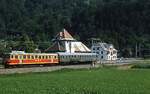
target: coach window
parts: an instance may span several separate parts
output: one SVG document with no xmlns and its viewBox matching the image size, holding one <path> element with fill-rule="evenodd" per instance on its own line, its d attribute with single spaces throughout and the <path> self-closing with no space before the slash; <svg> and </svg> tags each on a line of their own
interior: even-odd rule
<svg viewBox="0 0 150 94">
<path fill-rule="evenodd" d="M 18 59 L 18 55 L 15 55 L 15 59 Z"/>
<path fill-rule="evenodd" d="M 23 59 L 26 59 L 26 55 L 23 55 Z"/>
<path fill-rule="evenodd" d="M 11 55 L 10 58 L 13 59 L 14 57 L 14 55 Z"/>
<path fill-rule="evenodd" d="M 39 56 L 39 59 L 41 59 L 41 56 Z"/>
<path fill-rule="evenodd" d="M 29 56 L 28 54 L 27 59 L 30 59 L 30 55 Z"/>
<path fill-rule="evenodd" d="M 55 60 L 57 57 L 58 56 L 55 56 Z"/>
<path fill-rule="evenodd" d="M 31 58 L 34 59 L 34 56 L 32 54 Z"/>
<path fill-rule="evenodd" d="M 45 59 L 47 59 L 47 56 L 45 56 Z"/>
<path fill-rule="evenodd" d="M 21 55 L 20 54 L 19 59 L 23 59 L 23 55 Z"/>
<path fill-rule="evenodd" d="M 42 56 L 42 59 L 45 59 L 45 56 Z"/>
<path fill-rule="evenodd" d="M 37 57 L 39 56 L 35 55 L 35 59 L 39 58 Z"/>
</svg>

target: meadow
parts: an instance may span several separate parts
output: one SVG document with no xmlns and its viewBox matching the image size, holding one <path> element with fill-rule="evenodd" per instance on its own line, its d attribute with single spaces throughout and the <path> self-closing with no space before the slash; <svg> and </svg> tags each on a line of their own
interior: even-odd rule
<svg viewBox="0 0 150 94">
<path fill-rule="evenodd" d="M 71 70 L 65 69 L 57 71 L 44 73 L 34 73 L 18 74 L 4 75 L 0 75 L 0 94 L 150 94 L 150 70 L 148 69 L 134 69 L 122 70 L 111 68 L 105 69 L 107 68 L 99 68 L 97 69 L 89 69 Z"/>
</svg>

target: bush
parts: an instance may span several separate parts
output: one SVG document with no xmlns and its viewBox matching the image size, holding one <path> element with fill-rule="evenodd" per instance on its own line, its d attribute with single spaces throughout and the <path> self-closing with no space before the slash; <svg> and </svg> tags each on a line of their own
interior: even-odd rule
<svg viewBox="0 0 150 94">
<path fill-rule="evenodd" d="M 134 68 L 145 69 L 149 69 L 150 68 L 150 64 L 136 64 L 134 65 L 130 68 Z"/>
</svg>

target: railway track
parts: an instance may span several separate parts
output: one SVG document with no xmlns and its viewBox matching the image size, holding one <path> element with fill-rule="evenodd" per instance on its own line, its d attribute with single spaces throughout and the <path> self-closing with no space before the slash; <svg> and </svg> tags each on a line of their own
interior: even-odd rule
<svg viewBox="0 0 150 94">
<path fill-rule="evenodd" d="M 39 67 L 41 66 L 37 67 L 31 67 L 27 68 L 29 67 L 19 68 L 11 68 L 5 69 L 4 67 L 0 67 L 0 74 L 9 74 L 24 73 L 39 72 L 48 72 L 58 70 L 65 69 L 63 68 L 70 69 L 78 69 L 87 68 L 91 68 L 92 67 L 91 64 L 81 64 L 79 65 L 68 65 L 60 66 L 62 65 L 54 66 L 49 66 Z"/>
</svg>

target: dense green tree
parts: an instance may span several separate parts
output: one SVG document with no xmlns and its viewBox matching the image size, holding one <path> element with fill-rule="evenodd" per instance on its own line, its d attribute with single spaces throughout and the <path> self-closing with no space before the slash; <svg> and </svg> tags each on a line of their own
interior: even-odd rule
<svg viewBox="0 0 150 94">
<path fill-rule="evenodd" d="M 51 42 L 50 41 L 58 32 L 65 28 L 69 31 L 76 37 L 85 43 L 90 43 L 86 41 L 93 37 L 99 38 L 104 42 L 113 43 L 118 50 L 122 53 L 129 52 L 124 56 L 130 56 L 134 56 L 135 47 L 137 43 L 137 45 L 141 45 L 141 49 L 150 49 L 150 1 L 148 0 L 0 0 L 0 40 L 4 40 L 7 44 L 7 49 L 11 48 L 16 49 L 22 45 L 26 45 L 27 48 L 31 46 L 31 49 L 21 49 L 26 50 L 30 52 L 33 51 L 34 45 L 37 45 L 42 50 L 49 46 Z M 25 34 L 28 36 L 23 40 L 21 39 L 26 36 L 23 35 Z M 25 42 L 20 43 L 20 41 L 24 41 Z"/>
</svg>

